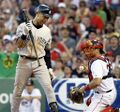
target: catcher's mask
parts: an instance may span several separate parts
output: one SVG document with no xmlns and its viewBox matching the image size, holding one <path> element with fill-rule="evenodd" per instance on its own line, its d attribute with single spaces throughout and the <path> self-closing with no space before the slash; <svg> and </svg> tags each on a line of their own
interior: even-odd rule
<svg viewBox="0 0 120 112">
<path fill-rule="evenodd" d="M 104 53 L 103 49 L 103 45 L 101 41 L 97 40 L 88 40 L 88 41 L 81 43 L 80 47 L 81 51 L 84 51 L 84 49 L 100 49 L 100 52 L 103 53 Z"/>
</svg>

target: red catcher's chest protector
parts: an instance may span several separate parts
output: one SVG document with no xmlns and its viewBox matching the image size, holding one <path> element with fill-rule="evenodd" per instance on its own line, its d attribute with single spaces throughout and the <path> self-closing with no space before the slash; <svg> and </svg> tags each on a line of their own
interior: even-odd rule
<svg viewBox="0 0 120 112">
<path fill-rule="evenodd" d="M 110 63 L 108 58 L 104 57 L 100 56 L 102 57 L 96 57 L 90 60 L 88 64 L 88 68 L 89 72 L 88 73 L 89 81 L 92 81 L 93 80 L 93 76 L 90 68 L 91 68 L 92 63 L 97 60 L 101 60 L 107 63 L 107 66 L 109 70 L 108 74 L 105 76 L 104 75 L 102 79 L 107 79 L 105 78 L 113 77 L 111 73 L 111 63 Z"/>
</svg>

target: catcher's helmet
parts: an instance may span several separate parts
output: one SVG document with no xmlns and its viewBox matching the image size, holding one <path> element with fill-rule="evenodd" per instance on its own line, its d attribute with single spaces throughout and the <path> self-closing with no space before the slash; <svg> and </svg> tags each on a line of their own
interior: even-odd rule
<svg viewBox="0 0 120 112">
<path fill-rule="evenodd" d="M 81 50 L 85 50 L 83 49 L 87 48 L 100 49 L 103 49 L 103 45 L 101 41 L 97 40 L 89 40 L 87 41 L 83 43 L 82 42 L 80 46 Z"/>
<path fill-rule="evenodd" d="M 36 12 L 40 12 L 46 17 L 50 17 L 51 13 L 51 11 L 49 7 L 50 6 L 48 6 L 44 4 L 40 4 L 39 6 L 35 8 L 35 12 L 38 13 Z"/>
</svg>

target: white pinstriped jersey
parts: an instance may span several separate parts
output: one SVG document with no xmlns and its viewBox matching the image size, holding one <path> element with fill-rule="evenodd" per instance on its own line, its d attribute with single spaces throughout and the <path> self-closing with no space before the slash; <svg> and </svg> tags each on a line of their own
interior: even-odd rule
<svg viewBox="0 0 120 112">
<path fill-rule="evenodd" d="M 44 50 L 47 44 L 49 47 L 51 44 L 51 42 L 52 38 L 50 29 L 44 24 L 41 28 L 37 29 L 32 23 L 32 21 L 30 21 L 30 23 L 32 27 L 32 29 L 31 29 L 34 39 L 35 46 L 38 54 L 38 57 L 42 57 L 45 56 L 45 50 Z M 28 56 L 31 57 L 36 57 L 33 46 L 31 42 L 31 40 L 25 40 L 26 42 L 26 46 L 23 48 L 18 49 L 19 54 L 22 55 Z M 23 23 L 18 26 L 16 34 L 18 38 L 21 37 L 22 34 L 25 34 L 25 31 L 26 25 L 27 24 Z"/>
</svg>

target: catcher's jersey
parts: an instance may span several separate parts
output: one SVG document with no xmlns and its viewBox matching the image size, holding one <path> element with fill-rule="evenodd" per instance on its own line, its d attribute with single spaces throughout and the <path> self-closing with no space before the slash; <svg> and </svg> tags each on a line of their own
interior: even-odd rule
<svg viewBox="0 0 120 112">
<path fill-rule="evenodd" d="M 50 29 L 44 24 L 41 28 L 36 28 L 33 24 L 31 20 L 30 23 L 32 27 L 32 29 L 31 29 L 34 39 L 35 46 L 39 57 L 41 57 L 45 56 L 45 50 L 44 50 L 47 45 L 50 47 L 52 38 Z M 18 48 L 18 51 L 20 55 L 23 55 L 31 57 L 36 57 L 32 43 L 30 39 L 30 38 L 29 36 L 27 40 L 25 40 L 26 42 L 26 46 L 23 48 Z M 21 37 L 22 34 L 25 34 L 26 25 L 27 24 L 23 23 L 18 26 L 16 34 L 18 38 Z"/>
<path fill-rule="evenodd" d="M 102 79 L 103 77 L 108 75 L 109 71 L 108 63 L 102 60 L 98 59 L 96 60 L 92 63 L 90 68 L 92 77 L 94 78 L 92 79 L 97 78 L 101 78 L 102 80 L 101 85 L 100 83 L 100 87 L 99 85 L 95 90 L 101 92 L 107 91 L 115 89 L 115 87 L 113 77 L 105 78 L 107 79 Z"/>
</svg>

